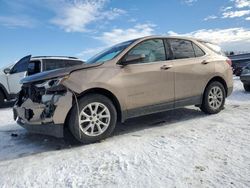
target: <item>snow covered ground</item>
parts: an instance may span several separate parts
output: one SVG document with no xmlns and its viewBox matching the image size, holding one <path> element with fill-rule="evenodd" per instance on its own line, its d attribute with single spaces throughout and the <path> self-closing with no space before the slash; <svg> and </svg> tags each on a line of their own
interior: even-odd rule
<svg viewBox="0 0 250 188">
<path fill-rule="evenodd" d="M 225 110 L 216 115 L 209 116 L 205 115 L 196 108 L 190 107 L 130 120 L 124 125 L 119 125 L 114 136 L 100 143 L 88 145 L 71 147 L 62 140 L 49 137 L 30 134 L 16 124 L 12 119 L 11 108 L 0 109 L 0 187 L 101 187 L 226 187 L 250 187 L 250 94 L 245 92 L 240 81 L 235 78 L 235 86 L 233 94 L 227 100 Z"/>
</svg>

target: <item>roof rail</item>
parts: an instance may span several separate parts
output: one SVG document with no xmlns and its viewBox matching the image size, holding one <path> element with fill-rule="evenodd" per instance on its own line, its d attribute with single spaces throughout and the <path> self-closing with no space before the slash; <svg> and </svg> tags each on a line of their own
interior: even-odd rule
<svg viewBox="0 0 250 188">
<path fill-rule="evenodd" d="M 68 56 L 34 56 L 31 58 L 54 58 L 52 57 L 59 58 L 66 58 L 73 59 L 77 59 L 79 58 Z"/>
</svg>

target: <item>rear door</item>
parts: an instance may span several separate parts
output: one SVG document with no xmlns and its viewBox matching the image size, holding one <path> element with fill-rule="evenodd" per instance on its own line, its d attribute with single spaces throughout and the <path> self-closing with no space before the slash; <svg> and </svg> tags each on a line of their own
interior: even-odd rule
<svg viewBox="0 0 250 188">
<path fill-rule="evenodd" d="M 11 94 L 17 94 L 21 89 L 21 84 L 19 83 L 21 79 L 25 77 L 28 67 L 29 62 L 31 57 L 31 55 L 30 55 L 23 58 L 16 63 L 11 70 L 9 75 L 7 76 L 8 80 L 8 84 L 9 88 Z"/>
<path fill-rule="evenodd" d="M 177 107 L 191 104 L 195 103 L 199 104 L 202 96 L 203 90 L 209 77 L 214 70 L 214 66 L 210 61 L 209 63 L 208 57 L 202 49 L 198 45 L 193 42 L 188 40 L 178 39 L 168 39 L 167 41 L 170 46 L 170 49 L 172 53 L 172 62 L 175 76 L 175 99 L 176 101 L 175 106 Z"/>
<path fill-rule="evenodd" d="M 173 108 L 174 94 L 174 74 L 171 68 L 171 62 L 167 61 L 165 47 L 163 39 L 151 39 L 142 42 L 131 49 L 127 55 L 145 55 L 146 58 L 137 62 L 135 62 L 125 66 L 122 70 L 122 75 L 117 78 L 122 80 L 117 81 L 123 84 L 121 89 L 126 96 L 126 104 L 128 109 L 136 109 L 142 107 L 149 107 L 144 109 L 145 111 L 141 113 L 145 113 L 152 111 L 160 111 L 162 107 L 162 109 L 166 108 L 167 102 L 169 108 Z M 138 110 L 134 113 L 140 113 Z"/>
</svg>

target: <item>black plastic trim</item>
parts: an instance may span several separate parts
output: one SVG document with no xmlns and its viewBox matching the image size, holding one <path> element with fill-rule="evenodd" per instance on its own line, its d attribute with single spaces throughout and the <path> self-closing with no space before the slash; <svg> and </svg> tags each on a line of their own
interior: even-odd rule
<svg viewBox="0 0 250 188">
<path fill-rule="evenodd" d="M 153 105 L 142 107 L 137 108 L 128 110 L 127 111 L 122 113 L 122 122 L 123 122 L 128 119 L 141 116 L 157 113 L 175 109 L 191 105 L 200 105 L 202 102 L 202 95 L 199 96 L 191 97 L 175 101 L 176 102 L 169 102 Z"/>
<path fill-rule="evenodd" d="M 44 124 L 38 125 L 28 124 L 22 123 L 20 119 L 18 119 L 17 123 L 21 126 L 26 129 L 30 132 L 32 133 L 45 135 L 52 136 L 58 138 L 63 138 L 64 136 L 64 125 L 62 124 Z M 14 113 L 15 115 L 15 110 Z"/>
</svg>

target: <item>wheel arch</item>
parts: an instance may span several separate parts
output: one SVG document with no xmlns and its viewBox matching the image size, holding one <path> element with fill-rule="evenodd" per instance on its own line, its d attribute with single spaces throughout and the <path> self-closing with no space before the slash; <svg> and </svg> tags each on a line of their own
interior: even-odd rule
<svg viewBox="0 0 250 188">
<path fill-rule="evenodd" d="M 214 76 L 216 77 L 211 78 L 208 82 L 203 92 L 203 96 L 204 94 L 206 89 L 211 83 L 216 81 L 221 83 L 224 87 L 226 93 L 226 97 L 228 93 L 228 87 L 226 82 L 225 79 L 224 79 L 220 76 Z"/>
<path fill-rule="evenodd" d="M 121 105 L 119 101 L 115 95 L 110 91 L 106 89 L 102 88 L 90 88 L 92 89 L 88 89 L 81 93 L 77 95 L 77 99 L 79 99 L 84 96 L 90 94 L 100 94 L 105 96 L 110 99 L 113 103 L 117 111 L 117 120 L 119 121 L 123 121 L 123 116 L 124 116 L 122 111 L 121 109 Z M 68 120 L 70 112 L 72 111 L 70 110 L 69 110 L 68 114 L 65 120 L 65 122 Z M 74 96 L 73 97 L 73 103 L 75 103 L 75 99 L 76 100 Z M 73 104 L 72 106 L 71 110 L 73 108 Z"/>
</svg>

